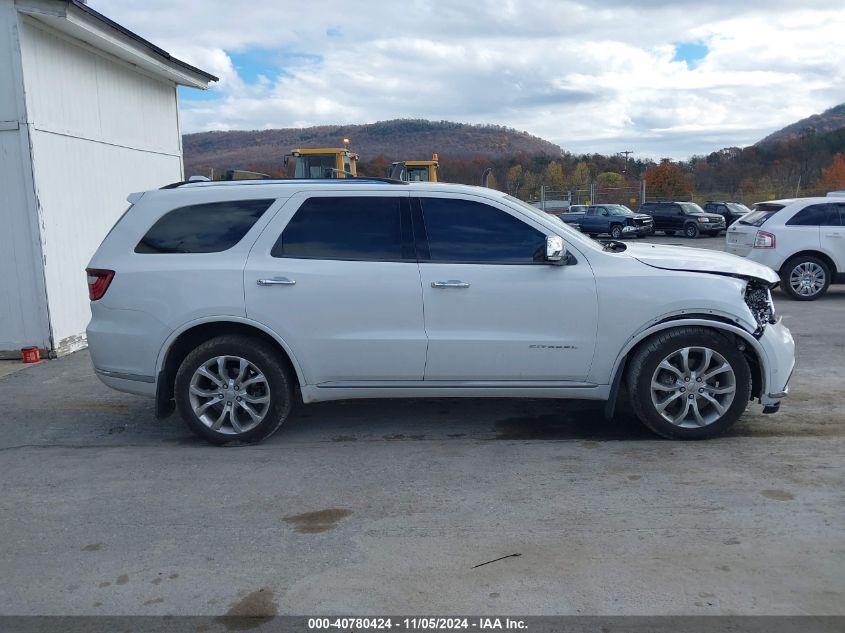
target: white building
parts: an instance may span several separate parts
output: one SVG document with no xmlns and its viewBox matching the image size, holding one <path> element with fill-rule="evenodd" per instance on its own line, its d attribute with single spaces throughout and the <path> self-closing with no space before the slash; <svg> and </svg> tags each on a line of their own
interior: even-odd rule
<svg viewBox="0 0 845 633">
<path fill-rule="evenodd" d="M 178 119 L 177 85 L 206 89 L 217 78 L 179 60 L 88 7 L 82 0 L 0 0 L 0 356 L 18 357 L 22 347 L 37 346 L 44 352 L 62 354 L 85 346 L 84 331 L 90 316 L 84 267 L 104 236 L 127 207 L 126 196 L 131 192 L 159 187 L 183 179 L 182 150 Z"/>
</svg>

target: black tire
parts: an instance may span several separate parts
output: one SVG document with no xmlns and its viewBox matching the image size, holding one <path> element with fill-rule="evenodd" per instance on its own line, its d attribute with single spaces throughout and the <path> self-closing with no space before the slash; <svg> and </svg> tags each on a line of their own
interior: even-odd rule
<svg viewBox="0 0 845 633">
<path fill-rule="evenodd" d="M 826 293 L 829 287 L 831 280 L 831 270 L 827 263 L 822 259 L 808 255 L 800 255 L 791 258 L 785 262 L 780 271 L 781 287 L 785 294 L 793 300 L 802 301 L 812 301 L 818 299 Z M 802 294 L 792 286 L 791 279 L 792 272 L 799 266 L 807 266 L 816 267 L 820 270 L 824 280 L 820 288 L 816 291 L 809 294 Z"/>
<path fill-rule="evenodd" d="M 292 405 L 294 381 L 287 368 L 275 351 L 258 339 L 242 335 L 223 335 L 204 342 L 187 355 L 180 366 L 176 376 L 174 394 L 177 410 L 184 421 L 195 434 L 213 444 L 220 445 L 232 442 L 247 443 L 260 442 L 274 433 L 289 415 Z M 264 375 L 270 396 L 261 420 L 256 426 L 242 433 L 228 433 L 214 430 L 205 424 L 195 412 L 190 400 L 191 378 L 202 365 L 218 356 L 230 356 L 244 359 Z M 211 406 L 212 411 L 222 410 L 222 405 L 216 403 Z"/>
<path fill-rule="evenodd" d="M 667 236 L 673 236 L 675 235 L 675 231 L 673 230 L 664 230 L 663 233 Z"/>
<path fill-rule="evenodd" d="M 697 224 L 693 223 L 687 223 L 684 228 L 684 236 L 690 239 L 696 239 L 699 235 L 699 229 Z"/>
<path fill-rule="evenodd" d="M 623 234 L 623 230 L 622 226 L 618 224 L 615 224 L 610 227 L 610 236 L 614 239 L 621 239 Z"/>
<path fill-rule="evenodd" d="M 747 360 L 730 338 L 710 329 L 698 327 L 681 327 L 653 335 L 639 346 L 628 363 L 627 381 L 630 403 L 637 417 L 649 428 L 662 437 L 678 440 L 692 440 L 707 439 L 721 434 L 733 425 L 744 411 L 750 398 L 752 382 L 751 374 Z M 663 417 L 652 400 L 652 380 L 658 369 L 658 365 L 672 353 L 687 347 L 706 347 L 722 356 L 734 372 L 735 381 L 733 399 L 723 414 L 708 424 L 691 428 L 677 426 Z M 685 402 L 680 395 L 677 403 Z"/>
</svg>

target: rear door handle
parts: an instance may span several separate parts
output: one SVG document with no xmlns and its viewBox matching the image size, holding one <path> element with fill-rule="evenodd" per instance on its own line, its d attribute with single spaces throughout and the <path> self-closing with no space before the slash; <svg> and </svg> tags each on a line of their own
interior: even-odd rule
<svg viewBox="0 0 845 633">
<path fill-rule="evenodd" d="M 289 285 L 295 285 L 296 281 L 282 276 L 265 279 L 258 279 L 256 283 L 260 286 Z"/>
<path fill-rule="evenodd" d="M 839 238 L 843 237 L 842 233 L 829 233 L 825 234 L 826 237 Z"/>
<path fill-rule="evenodd" d="M 455 288 L 459 289 L 464 288 L 469 288 L 471 284 L 458 280 L 448 280 L 444 281 L 435 281 L 431 283 L 431 288 Z"/>
</svg>

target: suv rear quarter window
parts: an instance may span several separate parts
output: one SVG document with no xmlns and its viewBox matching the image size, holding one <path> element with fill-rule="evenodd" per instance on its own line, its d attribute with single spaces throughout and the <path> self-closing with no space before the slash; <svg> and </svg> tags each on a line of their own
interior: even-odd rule
<svg viewBox="0 0 845 633">
<path fill-rule="evenodd" d="M 205 203 L 179 207 L 168 212 L 158 219 L 135 247 L 135 252 L 144 254 L 181 253 L 208 253 L 225 251 L 235 246 L 273 203 L 276 199 L 255 199 L 251 200 Z"/>
<path fill-rule="evenodd" d="M 840 220 L 839 205 L 832 203 L 822 203 L 808 206 L 801 210 L 786 222 L 786 226 L 841 226 Z"/>
</svg>

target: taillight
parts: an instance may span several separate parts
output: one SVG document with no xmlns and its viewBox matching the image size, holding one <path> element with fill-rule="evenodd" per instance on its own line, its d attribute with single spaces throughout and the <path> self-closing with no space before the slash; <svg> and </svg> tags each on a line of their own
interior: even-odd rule
<svg viewBox="0 0 845 633">
<path fill-rule="evenodd" d="M 755 237 L 754 244 L 754 248 L 766 249 L 771 248 L 775 248 L 775 235 L 764 231 L 758 231 Z"/>
<path fill-rule="evenodd" d="M 106 292 L 114 276 L 115 272 L 111 270 L 86 268 L 89 296 L 89 300 L 94 301 L 101 299 Z"/>
</svg>

